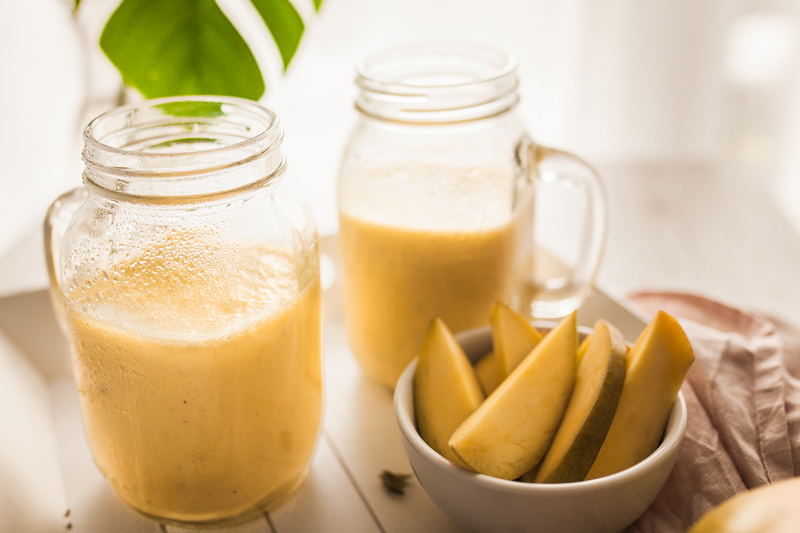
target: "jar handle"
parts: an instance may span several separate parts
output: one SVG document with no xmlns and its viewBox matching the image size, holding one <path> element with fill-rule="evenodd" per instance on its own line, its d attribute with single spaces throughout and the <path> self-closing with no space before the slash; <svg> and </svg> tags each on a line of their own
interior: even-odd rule
<svg viewBox="0 0 800 533">
<path fill-rule="evenodd" d="M 534 188 L 540 184 L 556 184 L 579 192 L 584 199 L 583 222 L 576 263 L 568 266 L 548 251 L 533 243 L 528 243 L 531 251 L 528 258 L 523 258 L 515 306 L 523 313 L 536 318 L 554 318 L 564 316 L 581 305 L 590 293 L 603 251 L 607 229 L 607 207 L 605 194 L 602 183 L 596 171 L 581 158 L 571 153 L 539 145 L 526 138 L 521 141 L 517 148 L 517 158 L 523 169 L 527 183 L 532 184 Z M 533 241 L 533 231 L 529 237 Z"/>
<path fill-rule="evenodd" d="M 61 244 L 68 225 L 75 214 L 87 199 L 88 191 L 83 187 L 78 187 L 60 196 L 52 203 L 47 212 L 44 223 L 44 244 L 46 261 L 50 284 L 49 291 L 52 306 L 58 323 L 63 332 L 66 332 L 65 307 L 59 271 Z"/>
</svg>

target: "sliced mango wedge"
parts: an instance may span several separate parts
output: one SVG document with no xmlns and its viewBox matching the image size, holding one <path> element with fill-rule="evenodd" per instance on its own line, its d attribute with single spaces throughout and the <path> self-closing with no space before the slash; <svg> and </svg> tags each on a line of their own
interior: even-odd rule
<svg viewBox="0 0 800 533">
<path fill-rule="evenodd" d="M 615 414 L 625 379 L 627 348 L 622 334 L 615 327 L 600 319 L 596 324 L 587 344 L 583 345 L 584 354 L 578 367 L 575 387 L 566 411 L 552 444 L 541 464 L 534 481 L 540 483 L 560 483 L 582 481 L 590 470 L 604 441 Z"/>
<path fill-rule="evenodd" d="M 562 320 L 523 360 L 503 382 L 455 431 L 449 441 L 449 445 L 458 457 L 477 472 L 504 479 L 515 479 L 537 465 L 548 450 L 568 404 L 575 383 L 577 343 L 576 316 L 574 312 Z"/>
<path fill-rule="evenodd" d="M 628 355 L 626 376 L 616 413 L 604 442 L 592 467 L 588 473 L 586 479 L 593 479 L 616 473 L 636 464 L 648 456 L 657 448 L 674 402 L 694 359 L 692 348 L 686 334 L 675 319 L 663 311 L 659 311 L 639 337 Z"/>
<path fill-rule="evenodd" d="M 448 328 L 439 318 L 435 318 L 430 324 L 423 342 L 414 377 L 414 398 L 415 414 L 418 431 L 425 442 L 441 455 L 463 467 L 468 467 L 455 454 L 448 445 L 448 441 L 454 431 L 481 403 L 485 397 L 468 359 Z"/>
<path fill-rule="evenodd" d="M 481 358 L 475 365 L 474 370 L 480 384 L 485 394 L 487 395 L 494 391 L 505 377 L 501 377 L 499 365 L 494 350 Z"/>
<path fill-rule="evenodd" d="M 531 325 L 527 319 L 504 304 L 496 302 L 490 314 L 490 320 L 495 354 L 499 369 L 501 380 L 506 378 L 518 365 L 542 340 L 542 335 Z"/>
</svg>

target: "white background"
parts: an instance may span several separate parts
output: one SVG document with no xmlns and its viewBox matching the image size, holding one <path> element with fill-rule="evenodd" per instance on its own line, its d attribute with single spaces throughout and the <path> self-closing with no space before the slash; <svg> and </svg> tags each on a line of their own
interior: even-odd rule
<svg viewBox="0 0 800 533">
<path fill-rule="evenodd" d="M 597 164 L 719 165 L 748 169 L 748 175 L 774 198 L 775 206 L 800 229 L 800 154 L 794 147 L 800 144 L 800 62 L 798 51 L 800 3 L 791 1 L 725 0 L 326 0 L 320 13 L 314 15 L 310 0 L 295 0 L 308 25 L 297 56 L 285 76 L 280 70 L 277 52 L 253 8 L 245 0 L 220 0 L 220 4 L 252 46 L 267 76 L 268 92 L 262 102 L 277 111 L 285 128 L 291 180 L 311 206 L 323 234 L 336 232 L 335 183 L 339 155 L 354 119 L 354 64 L 367 54 L 395 44 L 418 40 L 461 40 L 487 44 L 513 53 L 519 60 L 523 117 L 537 141 L 574 151 Z M 8 255 L 40 254 L 39 229 L 46 207 L 59 194 L 80 183 L 80 125 L 111 103 L 101 101 L 116 96 L 118 78 L 94 45 L 103 22 L 116 5 L 113 0 L 84 0 L 77 19 L 72 17 L 70 0 L 1 1 L 0 6 L 0 97 L 4 103 L 0 133 L 0 288 L 7 293 L 42 285 L 44 268 L 38 259 L 23 264 Z M 82 38 L 89 46 L 87 55 L 79 45 Z M 88 97 L 95 105 L 84 109 Z"/>
</svg>

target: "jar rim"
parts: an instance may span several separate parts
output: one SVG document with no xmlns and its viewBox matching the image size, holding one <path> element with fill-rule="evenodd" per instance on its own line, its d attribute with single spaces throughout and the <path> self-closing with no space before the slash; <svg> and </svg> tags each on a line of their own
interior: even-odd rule
<svg viewBox="0 0 800 533">
<path fill-rule="evenodd" d="M 206 196 L 235 190 L 283 174 L 284 160 L 279 149 L 283 136 L 277 115 L 272 111 L 250 100 L 227 96 L 195 95 L 151 99 L 115 108 L 100 115 L 89 123 L 84 130 L 83 159 L 85 163 L 84 178 L 86 183 L 119 194 L 144 198 L 169 198 Z"/>
<path fill-rule="evenodd" d="M 479 44 L 455 42 L 422 42 L 402 45 L 386 49 L 363 59 L 356 66 L 356 84 L 360 90 L 355 107 L 362 113 L 383 119 L 400 122 L 437 123 L 458 122 L 483 118 L 501 113 L 515 106 L 518 102 L 517 60 L 513 55 Z"/>
<path fill-rule="evenodd" d="M 497 80 L 515 72 L 517 65 L 517 57 L 496 49 L 473 43 L 433 42 L 405 44 L 382 50 L 359 61 L 356 66 L 357 76 L 356 83 L 360 86 L 371 83 L 400 88 L 425 88 L 430 89 L 459 87 Z M 389 78 L 381 78 L 377 74 L 392 69 L 417 65 L 433 65 L 438 63 L 442 58 L 446 58 L 453 66 L 457 66 L 455 60 L 469 61 L 475 66 L 483 66 L 485 71 L 471 76 L 465 75 L 459 80 L 436 82 L 432 79 L 427 83 L 406 81 Z M 478 65 L 476 61 L 481 61 L 483 65 Z"/>
<path fill-rule="evenodd" d="M 106 151 L 122 154 L 129 154 L 133 152 L 148 157 L 175 158 L 175 152 L 146 152 L 131 150 L 110 145 L 94 136 L 95 131 L 107 121 L 122 117 L 147 107 L 158 107 L 163 108 L 176 104 L 187 104 L 193 102 L 201 104 L 217 104 L 243 108 L 256 115 L 260 115 L 267 120 L 267 125 L 260 133 L 231 145 L 184 153 L 200 154 L 213 153 L 217 151 L 225 151 L 231 148 L 254 144 L 268 136 L 280 127 L 277 115 L 272 111 L 252 101 L 241 98 L 221 96 L 198 95 L 200 96 L 178 96 L 150 99 L 113 108 L 99 115 L 89 122 L 83 131 L 84 143 L 101 148 Z"/>
</svg>

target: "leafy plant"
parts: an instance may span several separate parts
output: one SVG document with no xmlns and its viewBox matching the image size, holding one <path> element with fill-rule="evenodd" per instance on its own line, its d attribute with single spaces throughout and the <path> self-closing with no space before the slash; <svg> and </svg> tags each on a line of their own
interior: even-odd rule
<svg viewBox="0 0 800 533">
<path fill-rule="evenodd" d="M 178 95 L 205 94 L 237 96 L 256 100 L 261 97 L 266 89 L 263 76 L 248 45 L 214 0 L 122 0 L 106 24 L 100 38 L 100 47 L 122 76 L 124 82 L 139 91 L 147 98 Z M 298 47 L 305 28 L 302 18 L 289 0 L 250 0 L 260 15 L 277 46 L 282 59 L 284 70 L 288 67 Z M 319 10 L 322 0 L 313 0 L 315 10 Z M 79 8 L 80 0 L 75 0 L 75 10 Z"/>
</svg>

